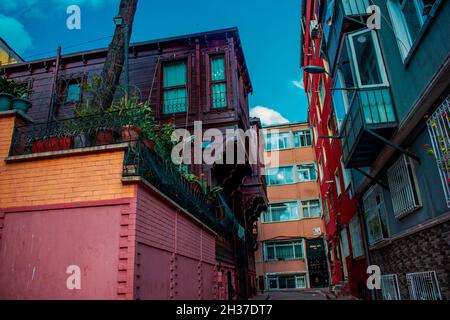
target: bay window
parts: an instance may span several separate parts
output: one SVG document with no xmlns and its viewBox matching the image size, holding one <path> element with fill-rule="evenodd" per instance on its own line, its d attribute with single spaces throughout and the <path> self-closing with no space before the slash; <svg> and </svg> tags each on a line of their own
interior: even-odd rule
<svg viewBox="0 0 450 320">
<path fill-rule="evenodd" d="M 211 82 L 212 100 L 212 104 L 213 108 L 222 108 L 227 106 L 227 93 L 226 82 L 225 65 L 225 61 L 224 56 L 215 56 L 211 58 Z"/>
<path fill-rule="evenodd" d="M 163 113 L 167 114 L 187 111 L 187 101 L 188 97 L 187 90 L 187 66 L 185 61 L 179 61 L 175 62 L 168 63 L 163 66 Z"/>
</svg>

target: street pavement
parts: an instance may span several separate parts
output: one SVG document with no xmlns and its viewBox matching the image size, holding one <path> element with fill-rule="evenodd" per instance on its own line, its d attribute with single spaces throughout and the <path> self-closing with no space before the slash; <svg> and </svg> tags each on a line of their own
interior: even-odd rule
<svg viewBox="0 0 450 320">
<path fill-rule="evenodd" d="M 298 290 L 276 291 L 263 292 L 265 293 L 258 292 L 256 296 L 251 299 L 254 300 L 325 300 L 336 299 L 332 293 L 327 289 L 302 289 Z"/>
</svg>

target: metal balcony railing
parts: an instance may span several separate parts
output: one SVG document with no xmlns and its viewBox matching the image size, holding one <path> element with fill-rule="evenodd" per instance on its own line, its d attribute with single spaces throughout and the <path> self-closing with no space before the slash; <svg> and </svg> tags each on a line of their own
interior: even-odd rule
<svg viewBox="0 0 450 320">
<path fill-rule="evenodd" d="M 379 88 L 361 89 L 352 92 L 353 95 L 350 101 L 350 107 L 342 125 L 343 131 L 343 155 L 344 161 L 346 164 L 352 155 L 360 142 L 363 133 L 365 129 L 372 129 L 376 130 L 394 126 L 396 125 L 396 118 L 390 93 L 388 86 Z"/>
</svg>

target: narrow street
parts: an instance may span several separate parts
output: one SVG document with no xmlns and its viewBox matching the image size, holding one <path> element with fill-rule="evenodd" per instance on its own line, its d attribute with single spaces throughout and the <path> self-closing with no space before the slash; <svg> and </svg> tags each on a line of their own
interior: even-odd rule
<svg viewBox="0 0 450 320">
<path fill-rule="evenodd" d="M 262 293 L 259 292 L 252 300 L 330 300 L 335 299 L 334 295 L 327 289 L 305 289 L 301 290 L 277 291 L 270 291 Z"/>
</svg>

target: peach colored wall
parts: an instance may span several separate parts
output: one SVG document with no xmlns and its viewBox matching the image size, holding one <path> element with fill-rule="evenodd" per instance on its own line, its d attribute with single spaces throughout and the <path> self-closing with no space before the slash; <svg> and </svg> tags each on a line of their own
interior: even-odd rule
<svg viewBox="0 0 450 320">
<path fill-rule="evenodd" d="M 257 264 L 257 273 L 258 275 L 270 273 L 283 273 L 302 272 L 306 272 L 306 264 L 304 259 L 297 260 L 277 261 L 266 262 L 263 264 L 261 263 Z"/>
<path fill-rule="evenodd" d="M 313 219 L 303 219 L 296 221 L 269 223 L 264 223 L 258 222 L 258 241 L 263 241 L 287 238 L 312 238 L 318 236 L 313 234 L 313 229 L 319 227 L 323 233 L 324 227 L 322 219 L 318 218 Z M 267 187 L 269 203 L 302 200 L 319 199 L 320 193 L 318 182 L 302 182 L 285 185 Z M 262 254 L 263 246 L 260 245 L 255 255 L 257 274 L 258 276 L 270 273 L 307 272 L 306 259 L 298 260 L 285 261 L 263 262 L 263 258 Z M 301 148 L 292 148 L 286 150 L 267 152 L 266 157 L 279 157 L 279 166 L 292 165 L 315 162 L 314 152 L 312 147 L 305 147 Z M 282 126 L 278 128 L 279 132 L 287 132 L 308 129 L 308 124 Z"/>
<path fill-rule="evenodd" d="M 121 181 L 123 166 L 124 150 L 111 151 L 93 154 L 76 155 L 57 158 L 34 159 L 30 161 L 15 163 L 7 163 L 3 161 L 8 155 L 12 138 L 13 129 L 16 118 L 13 114 L 12 116 L 0 117 L 0 164 L 0 208 L 55 204 L 72 202 L 105 200 L 135 197 L 135 185 L 123 185 Z"/>
</svg>

